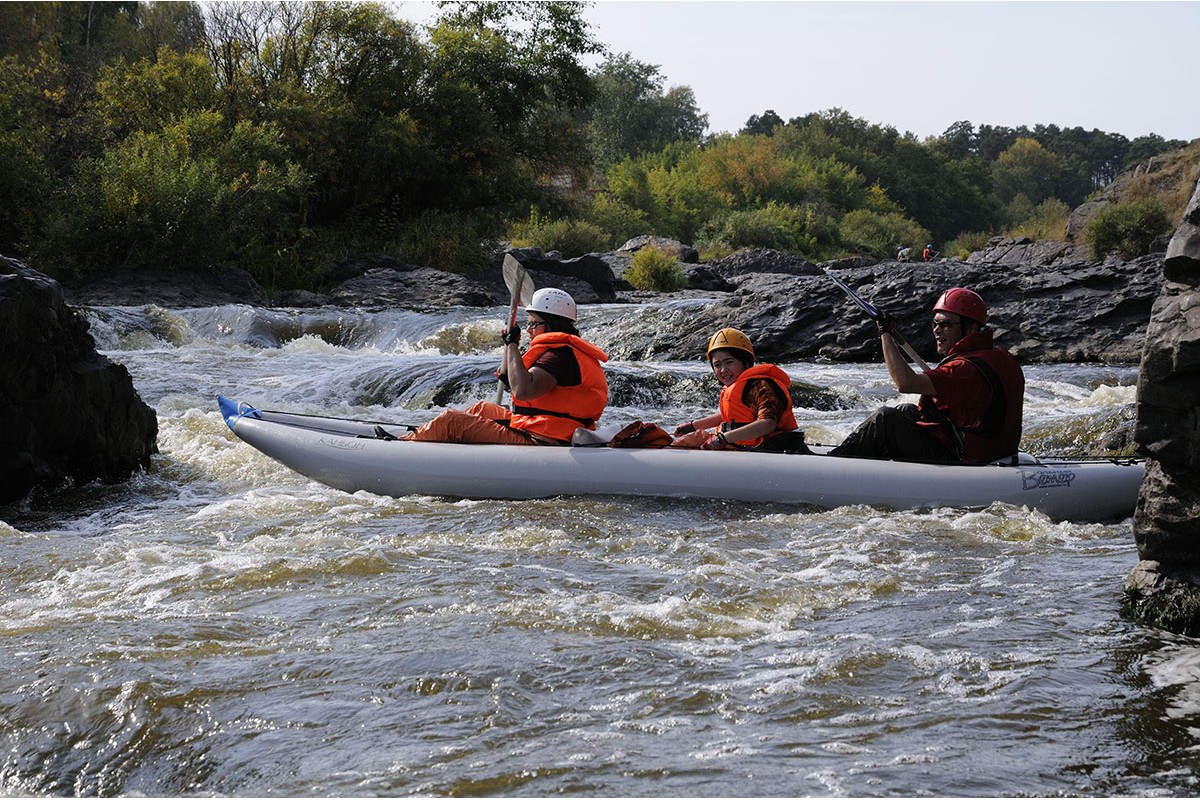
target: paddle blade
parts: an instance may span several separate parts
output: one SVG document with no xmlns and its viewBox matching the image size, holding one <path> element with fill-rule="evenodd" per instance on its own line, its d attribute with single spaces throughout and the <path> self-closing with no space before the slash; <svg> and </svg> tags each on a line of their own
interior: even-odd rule
<svg viewBox="0 0 1200 800">
<path fill-rule="evenodd" d="M 511 254 L 505 254 L 502 271 L 505 283 L 510 292 L 510 296 L 515 300 L 519 300 L 518 306 L 527 307 L 532 300 L 535 289 L 533 282 L 524 268 Z"/>
</svg>

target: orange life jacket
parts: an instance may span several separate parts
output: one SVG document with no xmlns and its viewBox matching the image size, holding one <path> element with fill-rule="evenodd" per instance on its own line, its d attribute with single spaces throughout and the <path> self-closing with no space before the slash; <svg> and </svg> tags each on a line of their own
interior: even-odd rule
<svg viewBox="0 0 1200 800">
<path fill-rule="evenodd" d="M 542 437 L 567 442 L 576 428 L 582 427 L 592 429 L 606 406 L 608 398 L 607 383 L 601 363 L 608 360 L 607 355 L 596 346 L 576 336 L 560 332 L 541 333 L 533 338 L 529 349 L 521 359 L 528 370 L 546 350 L 566 346 L 571 347 L 579 366 L 581 381 L 577 386 L 557 386 L 529 402 L 515 401 L 510 427 Z"/>
<path fill-rule="evenodd" d="M 782 414 L 773 433 L 768 436 L 736 442 L 740 446 L 755 447 L 777 433 L 798 429 L 798 424 L 793 414 L 790 392 L 791 379 L 783 370 L 773 364 L 756 364 L 743 371 L 733 383 L 723 389 L 720 396 L 719 407 L 723 422 L 723 428 L 731 429 L 757 421 L 756 410 L 744 402 L 743 397 L 747 382 L 756 379 L 769 379 L 780 389 L 784 400 Z"/>
</svg>

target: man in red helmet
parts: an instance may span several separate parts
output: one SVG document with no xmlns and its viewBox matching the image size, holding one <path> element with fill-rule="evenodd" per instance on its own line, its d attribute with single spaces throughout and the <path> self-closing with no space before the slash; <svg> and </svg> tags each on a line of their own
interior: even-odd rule
<svg viewBox="0 0 1200 800">
<path fill-rule="evenodd" d="M 878 321 L 884 358 L 890 375 L 899 393 L 920 395 L 919 403 L 880 408 L 829 455 L 940 463 L 988 463 L 1017 453 L 1022 429 L 1024 376 L 1012 355 L 993 344 L 993 330 L 987 327 L 987 307 L 980 295 L 968 289 L 954 287 L 942 294 L 935 305 L 932 325 L 938 353 L 943 357 L 939 365 L 918 373 L 909 364 L 892 333 L 895 324 L 888 316 Z"/>
</svg>

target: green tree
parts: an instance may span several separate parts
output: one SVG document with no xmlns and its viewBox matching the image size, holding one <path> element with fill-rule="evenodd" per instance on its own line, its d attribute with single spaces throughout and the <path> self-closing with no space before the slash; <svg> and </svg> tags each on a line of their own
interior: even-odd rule
<svg viewBox="0 0 1200 800">
<path fill-rule="evenodd" d="M 774 134 L 776 128 L 781 127 L 785 124 L 783 119 L 772 109 L 768 109 L 761 115 L 752 115 L 740 131 L 743 134 L 770 136 Z"/>
<path fill-rule="evenodd" d="M 38 87 L 33 69 L 24 65 L 14 56 L 0 57 L 0 144 L 0 251 L 12 253 L 23 251 L 44 213 L 51 184 L 51 173 L 43 150 L 49 141 L 46 133 L 49 111 Z"/>
<path fill-rule="evenodd" d="M 274 255 L 296 241 L 297 211 L 308 181 L 302 171 L 287 161 L 279 132 L 242 121 L 229 130 L 219 112 L 207 111 L 185 116 L 155 132 L 137 131 L 121 140 L 97 159 L 82 163 L 78 177 L 68 189 L 68 199 L 50 224 L 51 237 L 47 247 L 59 259 L 73 260 L 72 253 L 83 252 L 90 257 L 76 268 L 84 273 L 97 265 L 162 266 L 193 268 L 232 258 L 242 258 L 259 277 L 275 278 Z"/>
<path fill-rule="evenodd" d="M 201 53 L 181 54 L 164 46 L 153 61 L 145 58 L 129 64 L 123 59 L 101 69 L 96 84 L 96 98 L 92 105 L 92 110 L 103 127 L 107 140 L 118 140 L 136 131 L 158 131 L 196 112 L 217 110 L 219 99 L 208 60 Z"/>
<path fill-rule="evenodd" d="M 663 79 L 657 67 L 635 60 L 629 53 L 608 57 L 594 72 L 596 96 L 584 116 L 592 139 L 596 163 L 603 167 L 626 157 L 659 150 L 671 142 L 682 141 L 699 142 L 707 125 L 707 118 L 697 107 L 690 87 L 673 87 L 664 94 Z"/>
<path fill-rule="evenodd" d="M 1146 162 L 1152 158 L 1165 152 L 1187 146 L 1187 142 L 1180 140 L 1167 140 L 1156 134 L 1150 134 L 1145 136 L 1137 137 L 1130 142 L 1128 147 L 1122 155 L 1121 168 L 1127 169 Z"/>
<path fill-rule="evenodd" d="M 997 158 L 992 167 L 992 174 L 995 195 L 1000 202 L 1007 203 L 1019 194 L 1023 194 L 1034 206 L 1051 196 L 1058 177 L 1058 161 L 1055 155 L 1032 138 L 1019 138 Z"/>
</svg>

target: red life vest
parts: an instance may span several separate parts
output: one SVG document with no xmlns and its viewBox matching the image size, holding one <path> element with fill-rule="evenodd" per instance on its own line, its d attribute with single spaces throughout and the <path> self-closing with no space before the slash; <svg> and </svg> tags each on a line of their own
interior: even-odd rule
<svg viewBox="0 0 1200 800">
<path fill-rule="evenodd" d="M 539 436 L 564 442 L 569 441 L 575 429 L 583 427 L 593 430 L 608 401 L 608 388 L 601 362 L 607 361 L 608 355 L 594 345 L 576 336 L 560 332 L 542 333 L 533 338 L 529 350 L 523 354 L 522 361 L 528 370 L 547 349 L 570 346 L 579 366 L 581 381 L 577 386 L 557 386 L 526 404 L 515 400 L 510 427 Z"/>
<path fill-rule="evenodd" d="M 740 446 L 754 447 L 761 444 L 769 437 L 785 431 L 795 430 L 799 427 L 793 413 L 790 392 L 791 379 L 780 367 L 769 364 L 758 364 L 745 369 L 732 384 L 722 389 L 719 402 L 719 408 L 725 428 L 731 429 L 757 421 L 756 409 L 746 404 L 743 398 L 748 380 L 767 379 L 773 382 L 783 395 L 782 414 L 773 433 L 768 436 L 736 442 Z"/>
<path fill-rule="evenodd" d="M 986 384 L 986 395 L 978 395 L 971 411 L 945 405 L 937 397 L 921 396 L 919 403 L 923 418 L 931 425 L 938 425 L 938 435 L 950 446 L 956 449 L 952 433 L 945 431 L 947 421 L 958 430 L 962 439 L 961 460 L 966 463 L 988 463 L 1017 453 L 1022 432 L 1023 398 L 1025 382 L 1021 369 L 1010 353 L 992 345 L 992 330 L 985 329 L 958 341 L 938 367 L 955 362 L 968 362 L 977 369 Z"/>
</svg>

